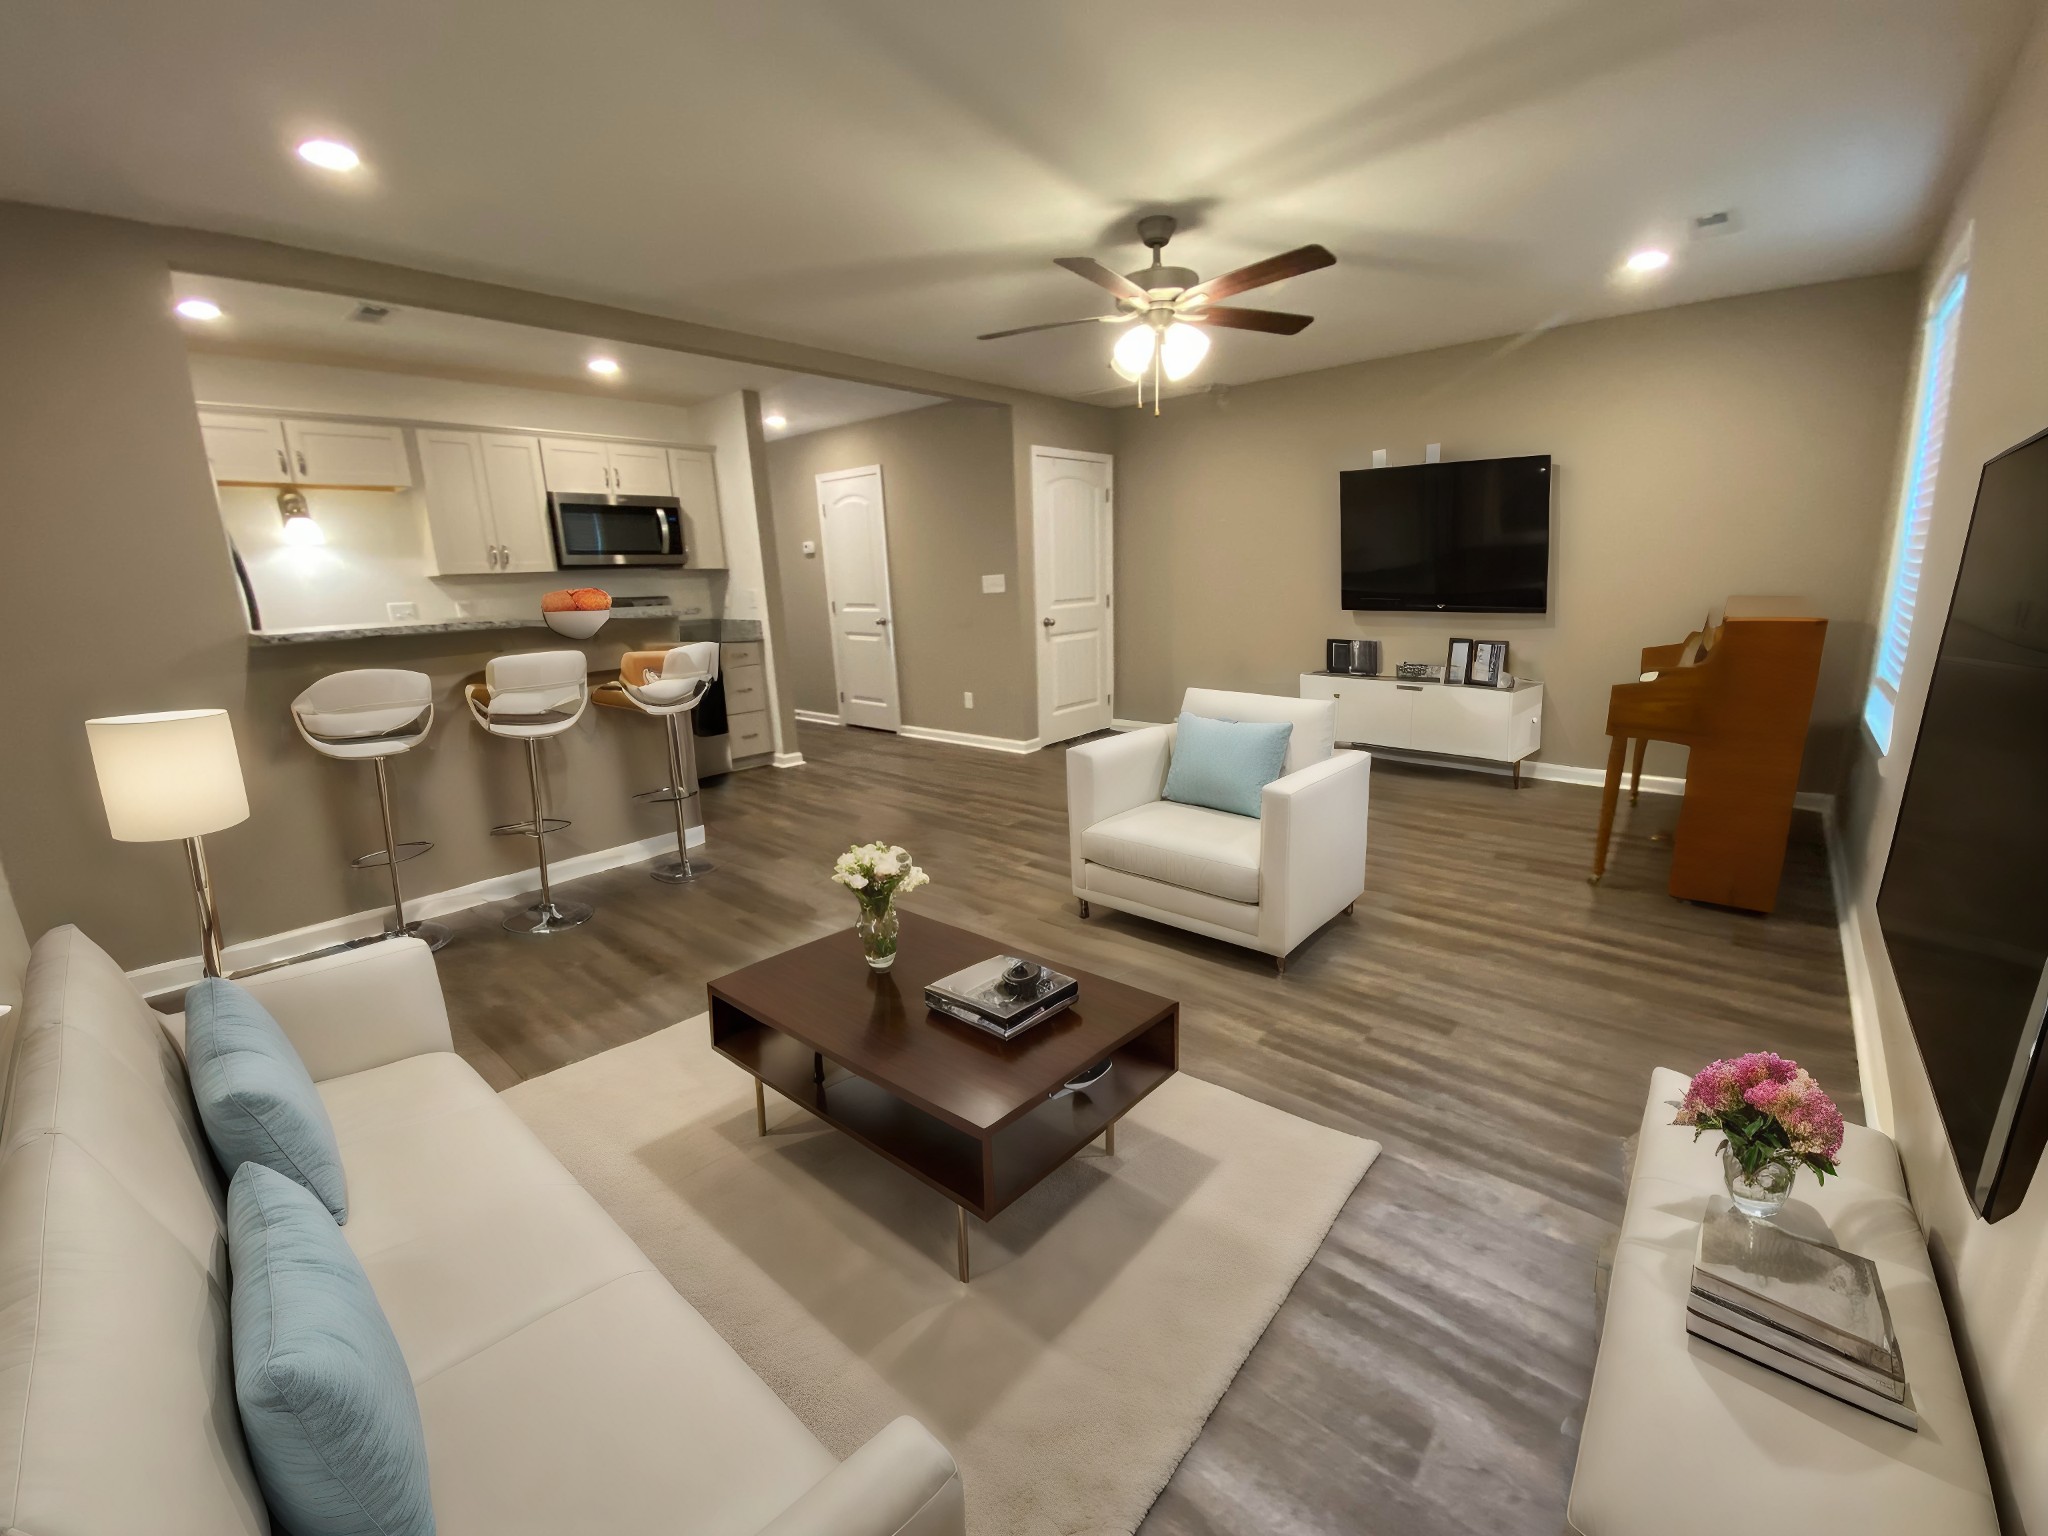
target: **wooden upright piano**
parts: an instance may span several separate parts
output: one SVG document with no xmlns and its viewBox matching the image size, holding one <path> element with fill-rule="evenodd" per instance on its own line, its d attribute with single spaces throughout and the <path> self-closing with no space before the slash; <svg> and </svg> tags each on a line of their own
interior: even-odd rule
<svg viewBox="0 0 2048 1536">
<path fill-rule="evenodd" d="M 1644 750 L 1651 739 L 1690 747 L 1683 804 L 1674 838 L 1670 895 L 1769 914 L 1775 906 L 1827 624 L 1792 599 L 1729 598 L 1722 620 L 1674 644 L 1643 649 L 1644 680 L 1614 686 L 1606 725 L 1611 741 L 1591 879 L 1597 883 L 1604 873 L 1622 774 L 1632 740 L 1631 801 L 1638 795 Z"/>
</svg>

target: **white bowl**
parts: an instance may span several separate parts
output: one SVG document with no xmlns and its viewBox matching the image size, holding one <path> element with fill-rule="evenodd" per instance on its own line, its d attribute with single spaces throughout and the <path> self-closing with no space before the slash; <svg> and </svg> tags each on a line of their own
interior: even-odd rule
<svg viewBox="0 0 2048 1536">
<path fill-rule="evenodd" d="M 610 608 L 591 610 L 545 611 L 542 616 L 549 627 L 563 636 L 574 639 L 588 639 L 599 631 L 612 615 Z"/>
</svg>

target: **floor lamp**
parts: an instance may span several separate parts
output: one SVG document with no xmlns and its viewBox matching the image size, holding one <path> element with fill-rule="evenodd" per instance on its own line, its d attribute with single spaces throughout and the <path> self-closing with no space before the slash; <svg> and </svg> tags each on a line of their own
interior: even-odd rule
<svg viewBox="0 0 2048 1536">
<path fill-rule="evenodd" d="M 210 709 L 100 718 L 85 723 L 100 790 L 113 839 L 126 842 L 183 841 L 199 914 L 204 976 L 224 976 L 220 927 L 202 844 L 203 835 L 240 823 L 250 815 L 230 719 L 224 710 Z"/>
</svg>

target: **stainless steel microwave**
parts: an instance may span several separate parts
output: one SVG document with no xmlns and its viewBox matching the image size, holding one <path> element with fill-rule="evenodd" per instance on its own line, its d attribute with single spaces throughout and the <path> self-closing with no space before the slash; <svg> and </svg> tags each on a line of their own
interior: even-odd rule
<svg viewBox="0 0 2048 1536">
<path fill-rule="evenodd" d="M 557 564 L 563 568 L 605 566 L 680 566 L 688 563 L 680 503 L 675 497 L 550 493 L 548 499 Z"/>
</svg>

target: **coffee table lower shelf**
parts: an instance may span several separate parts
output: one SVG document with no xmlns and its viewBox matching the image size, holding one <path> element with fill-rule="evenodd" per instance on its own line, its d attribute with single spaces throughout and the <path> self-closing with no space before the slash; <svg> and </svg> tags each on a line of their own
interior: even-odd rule
<svg viewBox="0 0 2048 1536">
<path fill-rule="evenodd" d="M 957 1125 L 830 1061 L 804 1043 L 715 996 L 711 1008 L 712 1043 L 717 1051 L 756 1078 L 757 1126 L 765 1135 L 765 1086 L 932 1187 L 960 1207 L 959 1246 L 961 1280 L 967 1280 L 967 1212 L 988 1221 L 1090 1143 L 1106 1136 L 1114 1153 L 1114 1123 L 1176 1071 L 1177 1016 L 1169 1016 L 1111 1051 L 1109 1075 L 1086 1091 L 1036 1101 L 1000 1124 L 977 1132 Z"/>
</svg>

